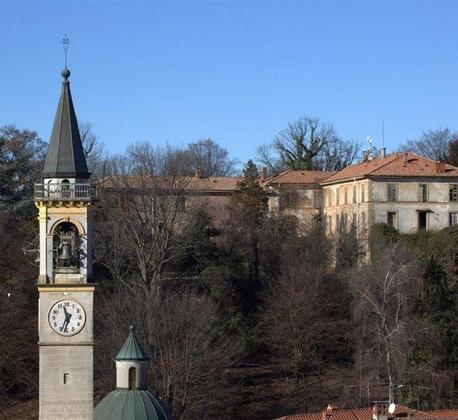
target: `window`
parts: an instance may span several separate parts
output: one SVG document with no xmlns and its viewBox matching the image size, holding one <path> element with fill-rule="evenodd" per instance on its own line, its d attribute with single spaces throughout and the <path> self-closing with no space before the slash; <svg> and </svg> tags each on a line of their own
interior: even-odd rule
<svg viewBox="0 0 458 420">
<path fill-rule="evenodd" d="M 322 195 L 321 191 L 313 191 L 313 206 L 316 208 L 321 208 L 323 203 L 322 202 Z"/>
<path fill-rule="evenodd" d="M 458 224 L 458 213 L 456 212 L 450 212 L 449 215 L 449 224 L 450 226 Z"/>
<path fill-rule="evenodd" d="M 348 204 L 348 198 L 347 191 L 347 187 L 345 187 L 344 190 L 344 204 Z"/>
<path fill-rule="evenodd" d="M 136 382 L 136 368 L 134 367 L 130 367 L 128 372 L 129 378 L 128 377 L 129 381 L 128 386 L 129 386 L 129 390 L 133 390 L 137 389 Z"/>
<path fill-rule="evenodd" d="M 450 184 L 449 189 L 449 201 L 453 201 L 454 202 L 458 201 L 458 184 Z"/>
<path fill-rule="evenodd" d="M 392 227 L 397 228 L 397 213 L 395 212 L 387 212 L 387 224 Z"/>
<path fill-rule="evenodd" d="M 356 203 L 356 186 L 353 186 L 352 202 L 355 203 Z"/>
<path fill-rule="evenodd" d="M 425 211 L 422 211 L 418 212 L 418 229 L 421 230 L 426 230 L 427 228 L 427 212 Z"/>
<path fill-rule="evenodd" d="M 361 202 L 365 202 L 365 186 L 363 185 L 361 185 Z"/>
<path fill-rule="evenodd" d="M 362 212 L 361 215 L 361 220 L 362 228 L 365 229 L 366 227 L 366 216 L 365 212 Z"/>
<path fill-rule="evenodd" d="M 336 191 L 336 204 L 338 207 L 339 203 L 339 196 L 340 188 L 337 188 Z"/>
<path fill-rule="evenodd" d="M 296 207 L 298 204 L 298 193 L 295 191 L 286 191 L 282 193 L 281 198 L 281 207 L 284 208 L 289 208 Z"/>
<path fill-rule="evenodd" d="M 177 211 L 180 212 L 184 212 L 186 208 L 186 203 L 185 196 L 181 196 L 177 197 Z"/>
<path fill-rule="evenodd" d="M 347 230 L 348 224 L 348 216 L 345 212 L 345 214 L 343 214 L 342 213 L 340 222 L 341 224 L 343 229 L 346 230 Z"/>
<path fill-rule="evenodd" d="M 332 233 L 332 216 L 328 216 L 327 219 L 327 224 L 328 232 Z"/>
<path fill-rule="evenodd" d="M 427 202 L 428 200 L 428 185 L 426 184 L 419 184 L 418 198 L 420 202 Z"/>
<path fill-rule="evenodd" d="M 396 193 L 397 191 L 396 184 L 387 184 L 387 201 L 393 202 L 397 201 L 396 198 Z"/>
<path fill-rule="evenodd" d="M 69 373 L 64 373 L 63 376 L 63 384 L 68 384 L 69 378 Z"/>
</svg>

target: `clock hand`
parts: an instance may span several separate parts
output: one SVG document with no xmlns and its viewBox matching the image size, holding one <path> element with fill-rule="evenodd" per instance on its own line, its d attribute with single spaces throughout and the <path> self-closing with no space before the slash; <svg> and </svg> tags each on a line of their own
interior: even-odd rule
<svg viewBox="0 0 458 420">
<path fill-rule="evenodd" d="M 68 313 L 65 306 L 63 306 L 65 317 L 64 322 L 61 329 L 62 332 L 65 332 L 65 330 L 68 325 L 69 320 Z"/>
</svg>

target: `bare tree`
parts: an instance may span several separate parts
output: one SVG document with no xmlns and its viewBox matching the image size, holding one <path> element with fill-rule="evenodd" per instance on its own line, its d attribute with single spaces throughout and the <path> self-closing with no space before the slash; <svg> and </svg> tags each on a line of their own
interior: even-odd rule
<svg viewBox="0 0 458 420">
<path fill-rule="evenodd" d="M 449 128 L 440 128 L 435 130 L 431 130 L 422 133 L 421 137 L 417 139 L 409 140 L 403 145 L 400 146 L 400 151 L 412 151 L 412 152 L 430 159 L 448 162 L 450 144 L 458 139 L 458 133 L 454 132 Z"/>
<path fill-rule="evenodd" d="M 325 237 L 322 228 L 313 225 L 303 237 L 286 240 L 281 250 L 280 273 L 279 277 L 273 284 L 266 297 L 264 312 L 262 318 L 265 331 L 265 339 L 272 351 L 276 367 L 295 380 L 297 393 L 308 377 L 319 375 L 327 369 L 333 357 L 342 357 L 344 351 L 341 346 L 344 341 L 346 321 L 341 310 L 343 301 L 338 280 L 327 273 L 330 255 L 330 245 Z"/>
<path fill-rule="evenodd" d="M 86 158 L 89 170 L 94 178 L 97 178 L 103 175 L 106 157 L 103 143 L 100 140 L 95 134 L 93 130 L 94 126 L 92 123 L 80 122 L 78 125 L 84 153 Z"/>
<path fill-rule="evenodd" d="M 373 250 L 372 261 L 354 270 L 351 283 L 354 295 L 353 306 L 353 317 L 356 327 L 356 365 L 359 371 L 361 389 L 372 386 L 386 380 L 390 402 L 393 402 L 393 395 L 396 383 L 399 378 L 399 372 L 405 367 L 406 359 L 411 343 L 412 331 L 414 331 L 415 323 L 412 313 L 419 287 L 419 267 L 412 253 L 405 248 L 398 242 L 380 250 Z"/>
<path fill-rule="evenodd" d="M 106 177 L 100 185 L 101 208 L 103 217 L 98 225 L 98 237 L 104 250 L 100 260 L 110 271 L 114 278 L 130 287 L 134 284 L 143 289 L 145 298 L 149 299 L 169 277 L 166 273 L 167 263 L 173 259 L 178 245 L 175 240 L 177 228 L 184 209 L 184 190 L 188 180 L 173 171 L 168 162 L 168 154 L 162 149 L 155 149 L 145 142 L 131 146 L 128 150 L 127 155 L 114 157 L 110 163 L 110 176 Z"/>
<path fill-rule="evenodd" d="M 135 325 L 137 334 L 143 343 L 146 343 L 146 349 L 151 357 L 150 366 L 150 388 L 167 402 L 176 419 L 219 417 L 232 406 L 234 389 L 226 383 L 226 371 L 239 351 L 238 341 L 224 335 L 220 329 L 216 306 L 207 296 L 197 294 L 189 290 L 168 291 L 156 296 L 148 302 L 150 309 L 147 316 L 137 294 L 120 284 L 109 298 L 100 296 L 98 327 L 98 341 L 99 355 L 103 355 L 103 360 L 98 356 L 98 361 L 105 370 L 109 354 L 113 356 L 121 346 L 130 325 Z M 103 387 L 113 388 L 104 381 Z"/>
<path fill-rule="evenodd" d="M 279 133 L 274 141 L 273 145 L 281 157 L 282 161 L 291 169 L 304 169 L 309 170 L 314 169 L 313 164 L 313 160 L 322 150 L 325 145 L 336 138 L 336 134 L 333 125 L 320 123 L 319 119 L 314 117 L 305 116 L 293 123 L 289 123 L 287 128 Z"/>
<path fill-rule="evenodd" d="M 321 123 L 319 119 L 314 117 L 305 116 L 300 119 L 289 124 L 287 128 L 279 133 L 271 144 L 259 146 L 257 150 L 258 161 L 270 169 L 271 173 L 277 173 L 284 169 L 303 170 L 340 170 L 352 163 L 356 158 L 360 150 L 360 144 L 355 141 L 346 141 L 338 137 L 334 128 L 331 124 Z"/>
<path fill-rule="evenodd" d="M 227 149 L 220 146 L 210 138 L 208 139 L 200 140 L 194 143 L 190 143 L 185 151 L 189 159 L 190 169 L 193 173 L 193 174 L 199 171 L 206 176 L 226 176 L 233 175 L 235 170 L 236 161 L 230 158 Z"/>
<path fill-rule="evenodd" d="M 338 171 L 354 163 L 358 156 L 361 150 L 361 144 L 356 141 L 346 141 L 338 137 L 337 136 L 325 145 L 321 151 L 315 159 L 314 166 L 320 170 L 333 171 Z"/>
<path fill-rule="evenodd" d="M 118 306 L 115 319 L 106 321 L 126 326 L 130 322 L 135 322 L 147 347 L 153 358 L 155 389 L 168 401 L 177 419 L 204 416 L 206 395 L 213 395 L 216 399 L 219 392 L 223 392 L 216 379 L 227 366 L 234 353 L 229 348 L 229 342 L 217 327 L 216 308 L 207 297 L 193 293 L 180 273 L 175 271 L 174 261 L 182 253 L 184 245 L 180 234 L 190 222 L 184 210 L 185 190 L 189 179 L 170 163 L 176 158 L 170 148 L 154 148 L 145 142 L 130 147 L 126 156 L 118 156 L 110 162 L 111 175 L 103 180 L 100 188 L 101 198 L 95 235 L 98 261 L 107 268 L 120 289 L 121 297 L 114 297 L 114 301 Z"/>
<path fill-rule="evenodd" d="M 257 154 L 257 162 L 262 166 L 266 167 L 271 174 L 277 174 L 287 169 L 286 165 L 278 155 L 275 148 L 273 144 L 265 144 L 258 147 L 256 152 Z"/>
</svg>

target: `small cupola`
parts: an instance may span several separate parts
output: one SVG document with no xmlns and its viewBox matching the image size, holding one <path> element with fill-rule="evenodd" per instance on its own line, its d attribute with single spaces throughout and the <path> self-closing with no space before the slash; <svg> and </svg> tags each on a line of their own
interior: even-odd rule
<svg viewBox="0 0 458 420">
<path fill-rule="evenodd" d="M 148 389 L 148 367 L 147 365 L 149 358 L 135 335 L 133 326 L 131 326 L 129 335 L 115 358 L 116 368 L 116 389 L 110 392 L 95 408 L 93 418 L 95 420 L 131 420 L 135 419 L 150 420 L 172 420 L 173 417 L 168 408 L 162 400 Z"/>
<path fill-rule="evenodd" d="M 148 367 L 147 365 L 149 358 L 142 347 L 134 332 L 134 327 L 130 325 L 130 333 L 122 347 L 115 358 L 116 368 L 116 387 L 119 388 L 132 390 L 143 389 L 147 389 L 148 383 Z"/>
</svg>

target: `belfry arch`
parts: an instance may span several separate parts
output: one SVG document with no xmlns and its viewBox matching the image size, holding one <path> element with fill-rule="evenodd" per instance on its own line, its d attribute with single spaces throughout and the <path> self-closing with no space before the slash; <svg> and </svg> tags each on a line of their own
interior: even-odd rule
<svg viewBox="0 0 458 420">
<path fill-rule="evenodd" d="M 78 228 L 74 223 L 67 221 L 63 221 L 54 226 L 53 233 L 54 264 L 53 265 L 54 269 L 59 270 L 79 270 L 81 261 L 80 250 L 81 239 Z"/>
</svg>

